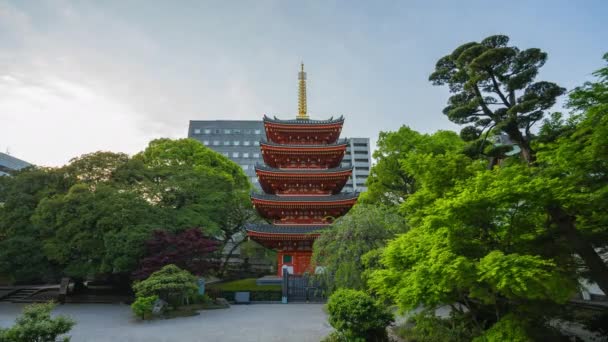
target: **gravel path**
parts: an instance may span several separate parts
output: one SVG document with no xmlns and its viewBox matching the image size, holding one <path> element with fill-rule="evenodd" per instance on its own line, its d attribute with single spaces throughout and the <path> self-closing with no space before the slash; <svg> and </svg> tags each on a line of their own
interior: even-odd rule
<svg viewBox="0 0 608 342">
<path fill-rule="evenodd" d="M 332 329 L 328 324 L 321 304 L 268 304 L 234 305 L 227 309 L 201 311 L 199 316 L 141 322 L 134 319 L 128 305 L 94 304 L 68 304 L 57 307 L 54 313 L 67 315 L 76 320 L 77 324 L 70 334 L 73 342 L 88 341 L 106 341 L 110 342 L 135 341 L 163 342 L 168 341 L 200 341 L 211 342 L 215 341 L 264 342 L 271 341 L 316 342 L 330 333 Z M 23 308 L 22 304 L 0 303 L 0 327 L 10 326 Z"/>
</svg>

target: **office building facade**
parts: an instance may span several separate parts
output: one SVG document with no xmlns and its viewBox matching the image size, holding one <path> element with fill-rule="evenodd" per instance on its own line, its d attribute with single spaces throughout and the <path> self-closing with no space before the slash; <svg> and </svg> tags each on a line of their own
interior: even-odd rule
<svg viewBox="0 0 608 342">
<path fill-rule="evenodd" d="M 196 139 L 209 148 L 225 156 L 241 166 L 250 180 L 256 187 L 260 188 L 255 171 L 255 164 L 264 164 L 260 149 L 259 142 L 265 139 L 264 125 L 262 120 L 191 120 L 189 124 L 188 137 Z M 352 178 L 348 180 L 343 190 L 349 192 L 356 191 L 361 192 L 366 190 L 365 183 L 371 167 L 371 159 L 369 138 L 350 138 L 342 164 L 345 167 L 353 166 Z"/>
</svg>

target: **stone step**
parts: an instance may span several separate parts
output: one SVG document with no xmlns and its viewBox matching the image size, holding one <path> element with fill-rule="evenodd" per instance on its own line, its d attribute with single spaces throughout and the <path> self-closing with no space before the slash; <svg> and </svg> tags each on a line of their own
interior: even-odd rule
<svg viewBox="0 0 608 342">
<path fill-rule="evenodd" d="M 38 291 L 38 289 L 32 289 L 26 288 L 24 289 L 19 289 L 14 291 L 0 299 L 0 301 L 15 301 L 24 299 L 30 296 Z"/>
</svg>

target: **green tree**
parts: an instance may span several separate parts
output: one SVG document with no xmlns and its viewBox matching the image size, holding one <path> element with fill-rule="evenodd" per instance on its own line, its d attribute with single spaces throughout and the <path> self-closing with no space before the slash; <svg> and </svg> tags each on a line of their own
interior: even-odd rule
<svg viewBox="0 0 608 342">
<path fill-rule="evenodd" d="M 466 144 L 454 133 L 449 131 L 440 131 L 433 134 L 422 134 L 415 131 L 406 126 L 402 126 L 397 132 L 380 132 L 374 157 L 376 164 L 372 167 L 367 183 L 368 190 L 361 195 L 360 202 L 367 203 L 377 203 L 392 205 L 401 203 L 418 189 L 418 185 L 413 177 L 403 166 L 401 161 L 412 155 L 435 154 L 441 154 L 447 151 L 461 151 Z"/>
<path fill-rule="evenodd" d="M 538 154 L 542 177 L 559 180 L 559 185 L 553 189 L 554 200 L 546 206 L 553 224 L 559 235 L 568 242 L 565 246 L 569 251 L 578 254 L 584 262 L 584 267 L 588 272 L 586 276 L 596 282 L 604 292 L 608 294 L 608 267 L 598 252 L 608 246 L 608 160 L 608 65 L 594 73 L 598 78 L 595 82 L 589 82 L 571 92 L 568 105 L 576 111 L 575 119 L 557 126 L 559 133 L 553 142 L 540 144 Z M 608 63 L 608 53 L 603 57 Z"/>
<path fill-rule="evenodd" d="M 44 304 L 33 304 L 26 306 L 23 310 L 23 314 L 16 319 L 16 324 L 8 329 L 0 329 L 0 341 L 13 342 L 55 342 L 59 336 L 63 335 L 69 332 L 76 323 L 68 317 L 62 316 L 51 318 L 51 312 L 55 306 L 54 302 Z M 69 341 L 70 337 L 63 337 L 60 341 Z"/>
<path fill-rule="evenodd" d="M 221 237 L 224 246 L 231 242 L 235 246 L 226 257 L 227 259 L 243 240 L 233 238 L 244 233 L 244 225 L 257 217 L 249 199 L 251 185 L 241 167 L 220 154 L 207 148 L 195 139 L 184 139 L 178 140 L 160 139 L 152 141 L 146 149 L 133 158 L 142 162 L 151 181 L 146 186 L 146 196 L 157 202 L 159 206 L 170 211 L 170 220 L 179 229 L 194 227 L 205 227 L 206 233 Z"/>
<path fill-rule="evenodd" d="M 405 223 L 402 217 L 398 215 L 395 209 L 381 206 L 358 204 L 345 215 L 332 224 L 331 228 L 324 231 L 314 244 L 313 255 L 313 263 L 324 267 L 324 271 L 317 276 L 325 283 L 330 291 L 342 287 L 346 288 L 361 289 L 365 288 L 365 278 L 363 274 L 368 262 L 373 261 L 374 253 L 368 253 L 385 246 L 386 242 L 397 234 L 405 231 Z"/>
<path fill-rule="evenodd" d="M 143 296 L 137 297 L 135 301 L 131 304 L 131 308 L 134 314 L 144 320 L 148 317 L 153 313 L 154 304 L 159 298 L 155 294 L 151 296 Z"/>
<path fill-rule="evenodd" d="M 190 298 L 196 294 L 198 290 L 195 277 L 187 271 L 181 269 L 174 265 L 167 265 L 160 270 L 153 273 L 145 280 L 133 283 L 133 289 L 137 297 L 143 297 L 156 296 L 171 303 L 178 305 L 188 302 Z"/>
<path fill-rule="evenodd" d="M 71 188 L 68 193 L 43 199 L 39 204 L 31 221 L 42 231 L 43 247 L 46 256 L 52 261 L 63 266 L 65 274 L 80 279 L 113 270 L 115 266 L 113 260 L 109 260 L 109 256 L 115 256 L 120 252 L 115 250 L 108 254 L 106 248 L 106 235 L 137 228 L 139 226 L 157 224 L 159 221 L 154 209 L 150 204 L 136 194 L 129 192 L 125 192 L 103 184 L 99 184 L 93 189 L 85 184 L 79 183 Z"/>
<path fill-rule="evenodd" d="M 377 302 L 365 292 L 357 290 L 347 289 L 339 289 L 332 294 L 329 299 L 327 305 L 327 309 L 329 316 L 328 321 L 346 341 L 387 341 L 386 328 L 393 320 L 392 314 L 387 310 L 385 306 Z"/>
<path fill-rule="evenodd" d="M 9 177 L 2 177 L 2 184 L 0 211 L 0 273 L 6 274 L 14 281 L 19 283 L 46 282 L 57 280 L 59 272 L 59 266 L 47 259 L 42 248 L 42 231 L 31 223 L 31 219 L 39 202 L 45 198 L 65 193 L 74 182 L 72 178 L 67 177 L 58 169 L 31 167 L 20 171 Z"/>
<path fill-rule="evenodd" d="M 448 85 L 452 95 L 449 99 L 448 105 L 443 112 L 452 122 L 467 125 L 460 133 L 463 138 L 470 141 L 480 139 L 483 133 L 493 129 L 506 133 L 513 142 L 520 146 L 522 158 L 531 164 L 536 158 L 531 146 L 532 135 L 531 130 L 534 124 L 543 118 L 544 112 L 554 105 L 557 97 L 566 91 L 554 83 L 543 81 L 534 82 L 540 68 L 546 63 L 547 54 L 536 47 L 524 50 L 508 45 L 509 37 L 502 35 L 494 35 L 486 38 L 480 42 L 469 42 L 458 47 L 450 54 L 438 60 L 435 71 L 428 78 L 435 85 Z"/>
</svg>

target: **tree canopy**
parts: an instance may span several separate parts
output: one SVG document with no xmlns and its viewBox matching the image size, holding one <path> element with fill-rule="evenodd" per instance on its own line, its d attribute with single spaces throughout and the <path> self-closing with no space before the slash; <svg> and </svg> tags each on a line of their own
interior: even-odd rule
<svg viewBox="0 0 608 342">
<path fill-rule="evenodd" d="M 397 234 L 405 231 L 404 219 L 393 209 L 381 206 L 358 204 L 345 215 L 332 224 L 330 228 L 324 231 L 314 244 L 313 262 L 323 266 L 324 270 L 318 277 L 324 281 L 329 291 L 343 287 L 357 289 L 365 289 L 365 278 L 363 274 L 367 264 L 374 262 L 374 255 L 368 253 L 385 246 L 386 242 Z"/>
<path fill-rule="evenodd" d="M 520 146 L 522 157 L 528 162 L 534 162 L 534 155 L 531 145 L 533 125 L 542 119 L 546 111 L 554 105 L 557 97 L 565 93 L 565 89 L 554 83 L 535 80 L 540 68 L 544 65 L 547 59 L 547 54 L 538 48 L 520 49 L 514 46 L 509 46 L 509 37 L 502 35 L 496 35 L 485 38 L 480 42 L 469 42 L 458 47 L 450 54 L 445 56 L 437 61 L 435 70 L 428 79 L 435 85 L 448 85 L 452 94 L 443 112 L 450 120 L 458 124 L 467 125 L 461 132 L 461 136 L 468 141 L 481 139 L 483 133 L 493 129 L 506 133 L 512 141 Z M 480 148 L 484 148 L 482 139 Z"/>
<path fill-rule="evenodd" d="M 608 294 L 607 267 L 600 254 L 607 246 L 608 208 L 607 201 L 608 109 L 605 99 L 608 68 L 595 72 L 599 79 L 575 89 L 570 95 L 569 105 L 576 111 L 565 121 L 558 113 L 545 120 L 537 135 L 523 131 L 533 157 L 524 153 L 519 157 L 507 158 L 487 169 L 490 160 L 463 149 L 444 150 L 440 153 L 394 153 L 391 163 L 399 166 L 415 186 L 414 191 L 395 204 L 405 217 L 410 230 L 388 242 L 368 283 L 373 292 L 397 304 L 403 310 L 411 310 L 420 306 L 430 309 L 445 305 L 452 307 L 451 322 L 461 322 L 467 339 L 486 340 L 501 339 L 530 340 L 554 330 L 550 322 L 563 312 L 564 305 L 578 291 L 580 278 L 592 279 Z M 470 48 L 471 54 L 483 59 L 478 51 L 492 51 L 474 44 L 454 51 L 456 55 Z M 459 85 L 458 70 L 452 74 L 455 90 L 464 92 L 471 83 Z M 475 66 L 469 66 L 463 72 L 468 75 Z M 486 84 L 493 91 L 492 77 Z M 506 111 L 521 116 L 523 111 Z"/>
<path fill-rule="evenodd" d="M 16 282 L 50 281 L 64 274 L 81 279 L 92 276 L 108 274 L 129 274 L 134 271 L 145 252 L 145 243 L 156 229 L 175 233 L 197 226 L 206 235 L 221 239 L 224 244 L 244 226 L 244 222 L 255 217 L 248 196 L 251 186 L 240 166 L 192 139 L 159 139 L 151 142 L 145 150 L 132 157 L 121 153 L 95 152 L 72 159 L 67 165 L 57 168 L 27 168 L 10 177 L 4 177 L 1 183 L 3 204 L 0 208 L 0 272 L 8 275 Z"/>
</svg>

